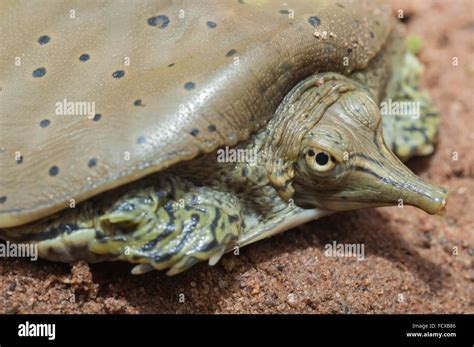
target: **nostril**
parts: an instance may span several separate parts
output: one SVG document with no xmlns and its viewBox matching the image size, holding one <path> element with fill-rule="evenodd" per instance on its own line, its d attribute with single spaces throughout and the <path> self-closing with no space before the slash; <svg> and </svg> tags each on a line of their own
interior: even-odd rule
<svg viewBox="0 0 474 347">
<path fill-rule="evenodd" d="M 436 187 L 437 191 L 437 193 L 433 193 L 433 197 L 432 201 L 433 207 L 435 207 L 434 211 L 432 213 L 439 215 L 443 215 L 446 214 L 447 210 L 446 206 L 447 206 L 448 193 L 447 189 L 446 189 L 442 187 Z"/>
</svg>

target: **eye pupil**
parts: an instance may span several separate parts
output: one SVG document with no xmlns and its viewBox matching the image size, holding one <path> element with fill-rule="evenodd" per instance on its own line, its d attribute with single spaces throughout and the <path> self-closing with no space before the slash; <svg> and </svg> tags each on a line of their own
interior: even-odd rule
<svg viewBox="0 0 474 347">
<path fill-rule="evenodd" d="M 323 166 L 327 164 L 329 161 L 329 157 L 326 153 L 322 152 L 319 152 L 316 156 L 316 161 L 319 165 Z"/>
</svg>

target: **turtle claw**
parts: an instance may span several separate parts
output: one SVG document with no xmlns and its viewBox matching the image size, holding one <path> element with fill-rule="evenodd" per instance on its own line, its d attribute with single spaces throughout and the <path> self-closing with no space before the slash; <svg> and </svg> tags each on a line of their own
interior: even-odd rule
<svg viewBox="0 0 474 347">
<path fill-rule="evenodd" d="M 212 266 L 216 265 L 221 258 L 225 252 L 226 248 L 224 247 L 222 247 L 215 252 L 209 259 L 209 265 Z"/>
<path fill-rule="evenodd" d="M 138 264 L 140 265 L 136 265 L 131 271 L 131 274 L 136 275 L 140 275 L 154 270 L 154 267 L 149 264 Z"/>
</svg>

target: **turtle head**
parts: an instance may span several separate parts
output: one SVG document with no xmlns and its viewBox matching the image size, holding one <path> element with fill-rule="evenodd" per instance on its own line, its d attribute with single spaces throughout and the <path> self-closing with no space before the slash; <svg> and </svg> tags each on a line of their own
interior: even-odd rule
<svg viewBox="0 0 474 347">
<path fill-rule="evenodd" d="M 305 207 L 316 207 L 332 211 L 350 210 L 369 207 L 396 205 L 412 205 L 432 214 L 444 214 L 447 197 L 446 190 L 426 183 L 413 174 L 385 145 L 382 137 L 381 118 L 378 107 L 366 93 L 358 90 L 353 90 L 341 95 L 337 101 L 327 108 L 322 117 L 302 138 L 301 149 L 295 167 L 294 187 L 295 191 L 294 199 L 297 205 Z"/>
</svg>

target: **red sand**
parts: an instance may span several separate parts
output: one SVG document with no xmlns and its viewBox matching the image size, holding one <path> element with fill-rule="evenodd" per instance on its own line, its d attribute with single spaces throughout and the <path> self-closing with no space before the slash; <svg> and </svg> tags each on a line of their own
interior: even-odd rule
<svg viewBox="0 0 474 347">
<path fill-rule="evenodd" d="M 474 252 L 474 157 L 471 150 L 474 138 L 473 106 L 474 40 L 473 2 L 468 0 L 438 1 L 419 1 L 395 1 L 394 10 L 401 9 L 410 16 L 406 24 L 408 32 L 420 35 L 425 41 L 420 57 L 426 66 L 423 84 L 434 99 L 442 115 L 441 135 L 437 152 L 430 157 L 410 161 L 409 166 L 424 179 L 448 188 L 450 192 L 448 214 L 442 217 L 428 215 L 411 207 L 392 207 L 344 213 L 320 220 L 242 249 L 239 257 L 228 253 L 214 269 L 202 263 L 180 276 L 169 278 L 159 271 L 137 277 L 129 274 L 130 265 L 119 263 L 91 265 L 80 263 L 73 266 L 44 261 L 32 262 L 22 259 L 1 259 L 0 264 L 0 313 L 277 313 L 418 313 L 473 312 L 474 270 L 472 263 Z M 364 243 L 366 259 L 361 261 L 351 258 L 329 258 L 324 255 L 324 245 L 334 240 L 340 243 Z M 452 66 L 453 57 L 459 57 L 459 66 Z M 453 152 L 458 153 L 458 161 L 453 160 Z"/>
</svg>

